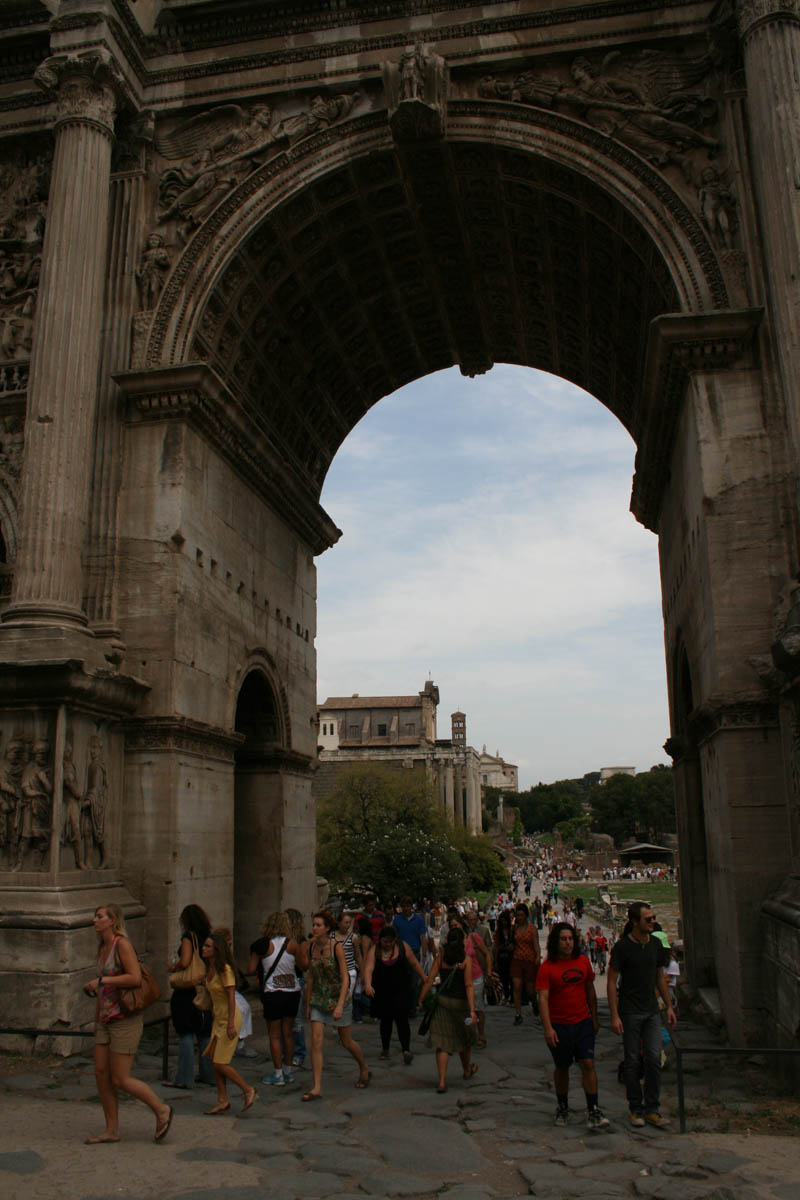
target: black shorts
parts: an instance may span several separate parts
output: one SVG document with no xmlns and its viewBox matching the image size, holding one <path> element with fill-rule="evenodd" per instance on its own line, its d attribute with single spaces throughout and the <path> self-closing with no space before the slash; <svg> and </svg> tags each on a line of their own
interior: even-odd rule
<svg viewBox="0 0 800 1200">
<path fill-rule="evenodd" d="M 594 1024 L 590 1017 L 575 1024 L 569 1025 L 553 1023 L 553 1027 L 558 1037 L 558 1045 L 549 1048 L 555 1064 L 558 1069 L 568 1069 L 573 1062 L 594 1058 L 595 1044 Z"/>
<path fill-rule="evenodd" d="M 268 1022 L 289 1018 L 294 1019 L 298 1013 L 301 991 L 277 991 L 262 993 L 262 1002 L 264 1017 Z"/>
</svg>

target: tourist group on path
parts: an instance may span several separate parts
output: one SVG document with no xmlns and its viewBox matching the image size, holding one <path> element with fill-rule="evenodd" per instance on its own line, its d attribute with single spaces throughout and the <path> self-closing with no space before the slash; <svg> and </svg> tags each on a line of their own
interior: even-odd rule
<svg viewBox="0 0 800 1200">
<path fill-rule="evenodd" d="M 501 899 L 492 930 L 474 908 L 451 905 L 437 932 L 406 897 L 399 910 L 382 911 L 371 896 L 355 919 L 349 912 L 337 920 L 326 909 L 314 913 L 308 937 L 302 915 L 296 908 L 270 914 L 250 949 L 248 973 L 256 977 L 267 1029 L 272 1070 L 262 1078 L 265 1086 L 285 1087 L 306 1058 L 305 1021 L 311 1024 L 311 1085 L 301 1096 L 306 1103 L 322 1099 L 325 1031 L 330 1026 L 357 1065 L 356 1089 L 368 1088 L 373 1076 L 351 1028 L 369 1013 L 379 1022 L 381 1058 L 388 1058 L 395 1029 L 405 1065 L 412 1062 L 410 1022 L 422 1008 L 425 1045 L 435 1052 L 437 1093 L 447 1092 L 450 1057 L 457 1054 L 465 1081 L 477 1074 L 472 1049 L 486 1047 L 485 1005 L 512 999 L 515 1025 L 522 1024 L 522 1005 L 527 999 L 538 1013 L 553 1063 L 557 1126 L 569 1123 L 569 1069 L 577 1062 L 585 1098 L 587 1128 L 600 1131 L 610 1124 L 600 1108 L 594 1058 L 598 1019 L 593 967 L 571 922 L 552 922 L 542 962 L 537 927 L 525 902 Z M 217 1097 L 206 1116 L 230 1113 L 229 1083 L 242 1092 L 241 1114 L 251 1109 L 259 1095 L 232 1064 L 233 1056 L 256 1057 L 245 1043 L 252 1030 L 252 1008 L 241 990 L 248 985 L 235 966 L 230 930 L 215 927 L 199 904 L 183 909 L 179 946 L 170 968 L 171 1015 L 179 1041 L 176 1072 L 163 1086 L 188 1090 L 197 1082 L 216 1085 Z M 611 1029 L 623 1039 L 625 1084 L 632 1126 L 663 1125 L 659 1109 L 662 1036 L 661 1002 L 668 1028 L 677 1020 L 665 974 L 670 955 L 653 931 L 654 915 L 648 904 L 637 902 L 629 907 L 627 925 L 611 952 L 607 983 Z M 95 1073 L 105 1121 L 104 1131 L 86 1139 L 88 1145 L 120 1141 L 118 1091 L 148 1104 L 155 1117 L 155 1142 L 169 1134 L 174 1108 L 130 1073 L 143 1028 L 142 1011 L 131 1011 L 132 988 L 141 990 L 145 973 L 127 936 L 120 908 L 108 903 L 97 908 L 93 922 L 98 938 L 98 974 L 83 989 L 95 999 Z M 195 1042 L 200 1056 L 195 1078 Z"/>
</svg>

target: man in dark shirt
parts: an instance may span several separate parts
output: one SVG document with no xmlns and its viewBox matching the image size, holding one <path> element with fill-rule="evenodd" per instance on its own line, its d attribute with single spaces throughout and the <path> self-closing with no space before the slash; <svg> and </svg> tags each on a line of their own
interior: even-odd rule
<svg viewBox="0 0 800 1200">
<path fill-rule="evenodd" d="M 637 900 L 628 908 L 628 921 L 622 936 L 612 950 L 607 982 L 607 993 L 611 1017 L 611 1030 L 623 1036 L 624 1056 L 624 1076 L 632 1126 L 649 1124 L 656 1127 L 666 1124 L 659 1112 L 660 1088 L 661 1020 L 658 1007 L 657 994 L 663 999 L 668 1026 L 674 1027 L 676 1020 L 664 973 L 669 957 L 661 942 L 651 935 L 654 917 L 651 907 Z M 644 1091 L 639 1080 L 640 1047 L 644 1057 Z"/>
</svg>

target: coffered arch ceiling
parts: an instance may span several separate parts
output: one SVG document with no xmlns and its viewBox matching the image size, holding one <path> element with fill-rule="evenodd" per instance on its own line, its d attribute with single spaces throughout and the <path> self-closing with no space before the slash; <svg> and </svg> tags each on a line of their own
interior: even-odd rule
<svg viewBox="0 0 800 1200">
<path fill-rule="evenodd" d="M 195 329 L 190 358 L 206 360 L 237 395 L 276 448 L 318 497 L 330 462 L 346 435 L 376 401 L 417 377 L 458 363 L 465 374 L 481 373 L 496 362 L 527 365 L 554 373 L 592 392 L 637 439 L 641 426 L 640 397 L 650 321 L 681 306 L 671 272 L 651 236 L 622 203 L 582 174 L 544 158 L 505 147 L 455 141 L 415 150 L 406 160 L 402 151 L 377 151 L 319 177 L 271 212 L 240 246 L 209 297 Z"/>
</svg>

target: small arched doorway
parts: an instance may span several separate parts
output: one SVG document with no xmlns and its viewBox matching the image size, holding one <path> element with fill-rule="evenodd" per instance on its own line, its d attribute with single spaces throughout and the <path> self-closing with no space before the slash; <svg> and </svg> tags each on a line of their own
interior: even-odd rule
<svg viewBox="0 0 800 1200">
<path fill-rule="evenodd" d="M 240 689 L 236 707 L 235 730 L 245 738 L 236 753 L 234 792 L 234 901 L 233 906 L 234 940 L 240 954 L 254 939 L 267 912 L 279 906 L 281 894 L 280 869 L 283 810 L 280 774 L 276 770 L 276 753 L 283 748 L 285 737 L 275 692 L 264 672 L 256 668 L 247 674 Z"/>
</svg>

